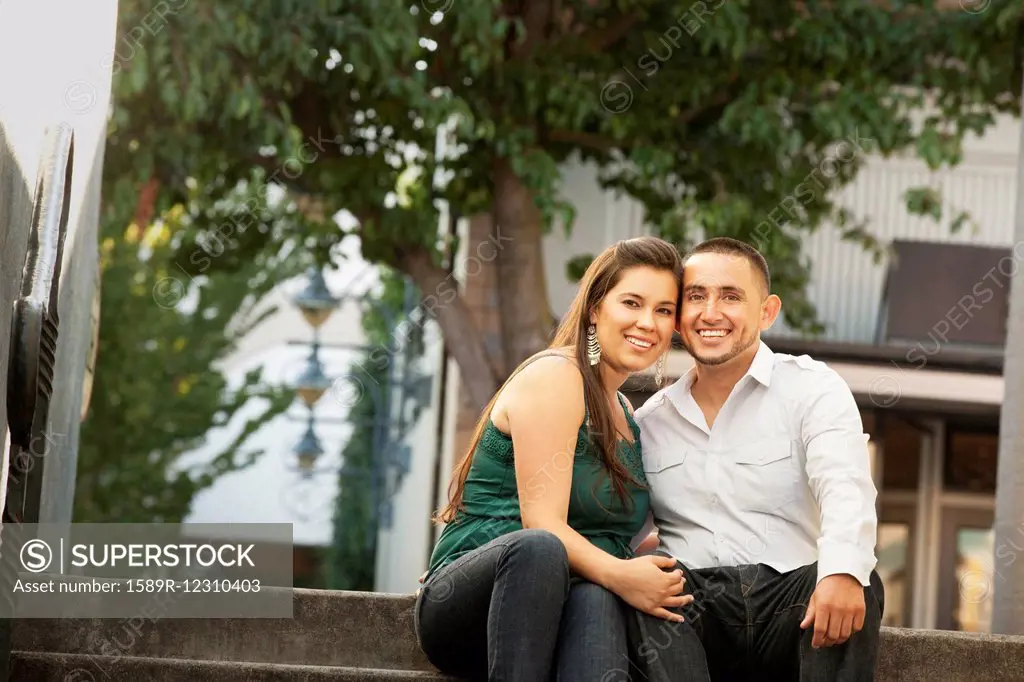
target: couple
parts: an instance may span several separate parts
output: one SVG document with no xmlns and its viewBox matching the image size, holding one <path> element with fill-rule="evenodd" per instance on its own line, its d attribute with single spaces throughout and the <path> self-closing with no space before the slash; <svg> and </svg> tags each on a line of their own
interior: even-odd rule
<svg viewBox="0 0 1024 682">
<path fill-rule="evenodd" d="M 414 608 L 419 646 L 439 670 L 465 679 L 528 682 L 680 682 L 752 680 L 863 681 L 874 679 L 884 595 L 875 567 L 876 493 L 870 474 L 866 437 L 852 393 L 835 371 L 812 359 L 773 353 L 759 338 L 779 316 L 782 301 L 771 293 L 767 264 L 756 248 L 721 237 L 699 244 L 683 261 L 674 246 L 654 237 L 622 240 L 594 259 L 549 349 L 522 363 L 483 411 L 467 455 L 455 471 L 450 502 L 437 516 L 446 525 L 435 547 Z M 650 398 L 636 413 L 618 390 L 630 374 L 659 363 L 658 378 L 675 329 L 695 362 L 694 369 Z"/>
</svg>

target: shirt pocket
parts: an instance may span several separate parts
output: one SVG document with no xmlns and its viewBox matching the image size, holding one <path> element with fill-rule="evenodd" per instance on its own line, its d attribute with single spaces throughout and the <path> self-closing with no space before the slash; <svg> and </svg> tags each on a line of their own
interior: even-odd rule
<svg viewBox="0 0 1024 682">
<path fill-rule="evenodd" d="M 686 458 L 686 452 L 685 448 L 662 447 L 657 449 L 645 448 L 643 452 L 643 470 L 646 475 L 658 475 L 683 464 Z"/>
<path fill-rule="evenodd" d="M 681 499 L 691 499 L 695 488 L 694 473 L 690 455 L 685 447 L 665 447 L 657 449 L 644 449 L 643 454 L 643 467 L 649 490 L 652 496 L 651 502 L 652 506 L 657 506 L 664 500 L 672 500 L 677 502 Z"/>
<path fill-rule="evenodd" d="M 786 508 L 796 500 L 800 478 L 798 468 L 797 443 L 788 439 L 778 438 L 758 441 L 738 448 L 734 458 L 736 473 L 735 480 L 737 500 L 742 510 L 784 515 L 788 514 Z"/>
</svg>

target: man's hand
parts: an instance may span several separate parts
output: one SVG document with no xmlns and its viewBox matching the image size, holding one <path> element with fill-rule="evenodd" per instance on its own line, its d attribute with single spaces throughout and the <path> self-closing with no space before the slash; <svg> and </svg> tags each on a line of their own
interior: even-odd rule
<svg viewBox="0 0 1024 682">
<path fill-rule="evenodd" d="M 812 647 L 840 645 L 846 642 L 852 634 L 858 632 L 863 628 L 865 617 L 864 589 L 859 580 L 848 574 L 838 574 L 825 577 L 818 584 L 809 602 L 806 614 L 800 625 L 802 630 L 813 624 L 814 628 Z"/>
</svg>

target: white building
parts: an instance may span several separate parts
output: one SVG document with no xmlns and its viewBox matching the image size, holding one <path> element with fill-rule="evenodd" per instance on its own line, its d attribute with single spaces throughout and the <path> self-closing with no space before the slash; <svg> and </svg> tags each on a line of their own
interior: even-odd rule
<svg viewBox="0 0 1024 682">
<path fill-rule="evenodd" d="M 364 385 L 366 379 L 349 375 L 352 363 L 361 361 L 368 348 L 361 324 L 363 296 L 378 284 L 376 268 L 360 259 L 353 243 L 346 243 L 346 267 L 326 273 L 325 282 L 341 303 L 320 329 L 320 358 L 332 385 L 316 404 L 316 434 L 325 453 L 317 459 L 314 476 L 306 476 L 298 467 L 293 450 L 305 432 L 307 409 L 298 399 L 287 412 L 264 425 L 248 442 L 244 449 L 265 451 L 253 466 L 222 477 L 195 498 L 186 523 L 293 523 L 297 579 L 317 570 L 315 551 L 326 549 L 332 542 L 334 505 L 339 491 L 338 471 L 343 464 L 341 453 L 353 430 L 345 421 L 349 409 L 357 400 L 370 399 Z M 400 591 L 408 587 L 395 567 L 421 564 L 428 551 L 429 483 L 437 458 L 437 409 L 440 380 L 431 384 L 435 394 L 405 439 L 412 448 L 409 471 L 401 493 L 393 501 L 393 528 L 409 530 L 418 526 L 421 532 L 405 534 L 382 527 L 378 543 L 377 590 Z M 304 369 L 314 333 L 291 299 L 305 284 L 304 278 L 281 284 L 264 302 L 279 309 L 246 337 L 235 354 L 225 360 L 222 369 L 230 382 L 239 382 L 248 370 L 262 366 L 267 383 L 290 386 Z M 262 405 L 253 400 L 226 426 L 211 432 L 203 448 L 190 454 L 183 466 L 211 457 L 226 446 L 246 420 L 261 413 Z M 442 347 L 436 323 L 425 325 L 426 347 L 417 369 L 427 374 L 436 374 Z M 363 480 L 352 480 L 351 485 L 366 485 Z M 351 350 L 330 346 L 351 345 Z"/>
</svg>

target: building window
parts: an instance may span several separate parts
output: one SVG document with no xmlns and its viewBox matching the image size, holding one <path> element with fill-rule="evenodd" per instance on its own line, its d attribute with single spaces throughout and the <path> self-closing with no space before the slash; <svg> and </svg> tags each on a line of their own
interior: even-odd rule
<svg viewBox="0 0 1024 682">
<path fill-rule="evenodd" d="M 950 430 L 944 467 L 943 478 L 945 491 L 960 492 L 995 494 L 998 456 L 998 433 L 991 432 Z"/>
<path fill-rule="evenodd" d="M 983 529 L 962 527 L 957 529 L 956 546 L 956 590 L 953 604 L 954 611 L 952 615 L 955 629 L 970 632 L 989 632 L 992 612 L 993 578 L 992 556 L 994 549 L 994 532 L 990 529 Z"/>
<path fill-rule="evenodd" d="M 883 625 L 901 627 L 909 626 L 910 616 L 907 608 L 910 603 L 909 595 L 910 583 L 908 556 L 910 540 L 910 525 L 902 522 L 882 522 L 878 526 L 878 539 L 876 551 L 877 563 L 876 569 L 883 584 L 885 593 L 885 605 Z"/>
<path fill-rule="evenodd" d="M 882 451 L 882 489 L 887 490 L 917 490 L 919 482 L 922 441 L 922 433 L 904 420 L 897 418 L 887 418 L 881 431 Z"/>
</svg>

